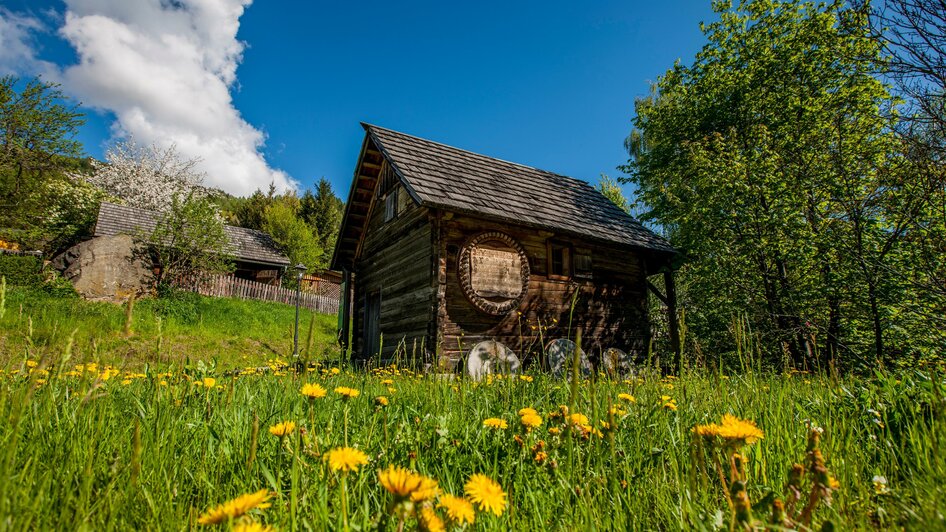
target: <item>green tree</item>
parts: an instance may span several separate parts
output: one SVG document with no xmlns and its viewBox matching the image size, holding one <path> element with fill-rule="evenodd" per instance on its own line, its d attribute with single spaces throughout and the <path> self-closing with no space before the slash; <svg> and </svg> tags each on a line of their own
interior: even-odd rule
<svg viewBox="0 0 946 532">
<path fill-rule="evenodd" d="M 689 260 L 679 275 L 691 336 L 705 352 L 735 352 L 737 324 L 745 317 L 773 362 L 810 366 L 822 364 L 841 352 L 884 356 L 883 331 L 890 323 L 889 307 L 899 295 L 895 282 L 876 265 L 887 260 L 905 232 L 882 244 L 896 230 L 883 213 L 888 186 L 903 176 L 889 115 L 881 112 L 895 103 L 875 74 L 879 67 L 879 46 L 869 38 L 866 17 L 836 1 L 830 5 L 759 0 L 743 2 L 736 8 L 723 1 L 713 4 L 720 20 L 703 28 L 709 41 L 691 66 L 677 64 L 657 81 L 654 94 L 636 101 L 635 131 L 628 138 L 627 180 L 637 185 L 645 219 L 660 224 Z M 863 346 L 863 336 L 874 335 L 873 345 Z"/>
<path fill-rule="evenodd" d="M 194 287 L 214 275 L 232 271 L 232 256 L 223 223 L 218 214 L 217 208 L 210 199 L 201 195 L 190 194 L 186 195 L 179 194 L 174 196 L 168 210 L 162 213 L 153 232 L 144 238 L 160 269 L 156 279 L 159 289 L 166 286 Z"/>
<path fill-rule="evenodd" d="M 270 234 L 280 250 L 288 256 L 293 265 L 300 263 L 304 264 L 309 270 L 325 267 L 322 250 L 318 238 L 311 229 L 296 213 L 290 204 L 283 202 L 275 202 L 266 207 L 263 219 L 262 230 Z M 287 281 L 293 281 L 292 276 L 287 276 Z"/>
<path fill-rule="evenodd" d="M 600 192 L 619 208 L 624 211 L 630 213 L 631 205 L 629 201 L 624 195 L 617 181 L 605 174 L 602 174 L 595 188 Z"/>
<path fill-rule="evenodd" d="M 312 227 L 319 239 L 319 243 L 323 251 L 323 262 L 327 263 L 331 259 L 344 210 L 344 203 L 334 192 L 330 183 L 323 177 L 319 182 L 315 194 L 308 190 L 304 194 L 300 200 L 301 205 L 300 212 L 301 217 Z"/>
</svg>

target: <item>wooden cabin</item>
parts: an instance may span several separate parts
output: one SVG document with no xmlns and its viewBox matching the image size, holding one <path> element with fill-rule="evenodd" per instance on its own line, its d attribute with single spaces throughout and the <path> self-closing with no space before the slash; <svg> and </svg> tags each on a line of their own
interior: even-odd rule
<svg viewBox="0 0 946 532">
<path fill-rule="evenodd" d="M 353 357 L 390 359 L 397 348 L 442 366 L 454 367 L 477 341 L 492 339 L 507 345 L 528 362 L 551 339 L 575 336 L 568 328 L 570 314 L 574 328 L 581 328 L 583 348 L 591 353 L 612 347 L 639 355 L 646 352 L 651 334 L 647 300 L 650 274 L 666 273 L 668 297 L 658 296 L 673 307 L 669 262 L 676 252 L 666 240 L 649 230 L 584 181 L 474 153 L 372 125 L 362 124 L 366 131 L 332 261 L 332 269 L 344 272 L 343 316 L 340 335 L 344 347 L 350 336 Z"/>
</svg>

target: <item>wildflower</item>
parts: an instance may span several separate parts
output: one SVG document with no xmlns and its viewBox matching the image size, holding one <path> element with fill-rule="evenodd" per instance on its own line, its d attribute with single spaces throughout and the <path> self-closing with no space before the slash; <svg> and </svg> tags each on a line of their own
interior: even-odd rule
<svg viewBox="0 0 946 532">
<path fill-rule="evenodd" d="M 202 384 L 207 388 L 213 388 L 216 384 L 216 379 L 212 377 L 207 377 L 203 379 Z"/>
<path fill-rule="evenodd" d="M 277 530 L 270 526 L 255 522 L 239 522 L 231 528 L 231 532 L 274 532 Z"/>
<path fill-rule="evenodd" d="M 588 425 L 589 423 L 587 416 L 579 413 L 575 413 L 568 416 L 568 420 L 570 424 L 577 425 Z"/>
<path fill-rule="evenodd" d="M 555 436 L 559 435 L 561 431 L 558 427 L 551 427 L 547 430 L 549 434 Z"/>
<path fill-rule="evenodd" d="M 333 470 L 346 472 L 353 471 L 357 471 L 359 466 L 367 464 L 369 460 L 368 456 L 360 450 L 348 447 L 340 447 L 332 450 L 326 453 L 324 458 Z"/>
<path fill-rule="evenodd" d="M 393 380 L 391 379 L 384 379 L 380 381 L 380 384 L 383 385 L 388 386 L 393 384 Z"/>
<path fill-rule="evenodd" d="M 295 430 L 296 426 L 295 422 L 289 421 L 284 421 L 273 426 L 269 427 L 269 431 L 272 435 L 280 437 L 288 436 L 290 434 Z"/>
<path fill-rule="evenodd" d="M 522 425 L 528 430 L 540 427 L 543 421 L 541 417 L 537 414 L 527 414 L 522 416 L 520 420 Z"/>
<path fill-rule="evenodd" d="M 464 490 L 466 494 L 473 503 L 478 504 L 481 511 L 489 511 L 497 516 L 501 516 L 506 506 L 506 495 L 499 484 L 485 475 L 481 474 L 473 474 L 465 485 Z"/>
<path fill-rule="evenodd" d="M 626 415 L 627 411 L 619 408 L 615 406 L 611 406 L 613 407 L 610 407 L 608 413 L 611 415 L 620 417 Z"/>
<path fill-rule="evenodd" d="M 381 407 L 385 407 L 389 405 L 389 399 L 385 396 L 377 396 L 375 399 L 375 403 L 376 405 Z"/>
<path fill-rule="evenodd" d="M 535 415 L 539 413 L 534 409 L 530 407 L 526 407 L 519 410 L 518 413 L 519 416 L 524 416 L 528 414 L 530 414 Z"/>
<path fill-rule="evenodd" d="M 621 393 L 617 395 L 619 399 L 630 403 L 635 403 L 636 401 L 635 397 L 633 395 L 625 393 Z"/>
<path fill-rule="evenodd" d="M 475 519 L 475 511 L 473 506 L 466 498 L 449 495 L 440 496 L 438 507 L 446 510 L 447 518 L 456 525 L 472 524 Z"/>
<path fill-rule="evenodd" d="M 388 469 L 378 472 L 379 481 L 385 489 L 399 499 L 405 499 L 421 486 L 422 478 L 418 475 L 405 468 L 399 466 L 389 465 Z"/>
<path fill-rule="evenodd" d="M 505 429 L 509 426 L 506 421 L 498 418 L 489 418 L 483 421 L 483 426 L 488 427 L 494 429 Z"/>
<path fill-rule="evenodd" d="M 746 444 L 751 444 L 764 437 L 764 433 L 756 426 L 754 422 L 747 420 L 742 420 L 730 414 L 724 414 L 719 432 L 720 437 L 734 443 L 737 442 L 742 442 Z"/>
<path fill-rule="evenodd" d="M 316 383 L 307 383 L 303 385 L 300 391 L 301 394 L 309 399 L 324 398 L 327 394 L 326 389 L 320 385 Z"/>
<path fill-rule="evenodd" d="M 438 482 L 431 478 L 419 474 L 420 483 L 419 487 L 411 493 L 410 497 L 413 502 L 421 502 L 433 499 L 438 496 L 440 492 Z"/>
<path fill-rule="evenodd" d="M 39 365 L 38 364 L 36 361 L 32 360 L 28 360 L 26 363 L 27 367 L 30 368 L 35 368 Z"/>
<path fill-rule="evenodd" d="M 520 375 L 519 378 L 521 381 L 528 382 L 533 382 L 533 377 L 528 375 Z"/>
<path fill-rule="evenodd" d="M 880 495 L 887 494 L 889 491 L 887 484 L 887 479 L 883 476 L 875 475 L 872 480 L 874 488 L 875 494 Z"/>
<path fill-rule="evenodd" d="M 540 451 L 536 453 L 534 457 L 534 461 L 538 463 L 542 463 L 547 460 L 548 456 L 547 452 L 541 451 Z"/>
<path fill-rule="evenodd" d="M 341 372 L 339 368 L 336 368 L 334 367 L 330 369 L 330 373 L 333 375 L 339 375 Z"/>
<path fill-rule="evenodd" d="M 442 520 L 431 507 L 424 506 L 420 512 L 418 518 L 420 530 L 427 532 L 440 532 L 445 530 L 445 526 Z"/>
<path fill-rule="evenodd" d="M 255 508 L 264 509 L 271 505 L 267 502 L 271 496 L 268 490 L 264 489 L 253 493 L 245 494 L 228 501 L 209 510 L 198 518 L 198 523 L 204 525 L 210 525 L 219 524 L 242 516 Z"/>
<path fill-rule="evenodd" d="M 334 391 L 338 394 L 344 397 L 345 399 L 354 398 L 360 395 L 360 391 L 356 389 L 347 387 L 336 387 Z"/>
</svg>

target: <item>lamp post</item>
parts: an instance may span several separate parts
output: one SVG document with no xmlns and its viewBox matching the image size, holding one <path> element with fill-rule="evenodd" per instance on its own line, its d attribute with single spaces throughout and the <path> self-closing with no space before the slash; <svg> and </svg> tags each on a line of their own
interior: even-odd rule
<svg viewBox="0 0 946 532">
<path fill-rule="evenodd" d="M 293 343 L 293 355 L 294 359 L 298 359 L 298 337 L 300 304 L 301 288 L 301 283 L 306 267 L 301 262 L 294 267 L 297 273 L 297 285 L 296 289 L 295 312 L 294 340 Z"/>
</svg>

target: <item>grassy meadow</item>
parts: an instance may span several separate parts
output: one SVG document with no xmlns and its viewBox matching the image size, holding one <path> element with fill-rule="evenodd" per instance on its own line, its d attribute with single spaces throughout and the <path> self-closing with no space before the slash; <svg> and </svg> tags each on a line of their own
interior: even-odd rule
<svg viewBox="0 0 946 532">
<path fill-rule="evenodd" d="M 943 529 L 946 504 L 946 429 L 941 368 L 931 367 L 859 378 L 747 373 L 731 376 L 692 372 L 675 377 L 645 370 L 632 377 L 565 381 L 537 373 L 478 381 L 445 378 L 392 367 L 358 371 L 332 362 L 297 373 L 264 343 L 285 354 L 292 309 L 222 300 L 197 302 L 198 320 L 180 321 L 154 301 L 137 303 L 132 338 L 123 336 L 125 309 L 70 300 L 31 300 L 28 292 L 8 291 L 2 323 L 4 363 L 0 379 L 0 518 L 3 529 L 154 530 L 204 529 L 351 530 L 473 529 L 478 530 L 722 530 L 771 523 L 774 505 L 785 509 L 773 529 Z M 331 316 L 316 318 L 322 341 L 329 337 Z M 157 351 L 156 317 L 162 316 L 162 349 Z M 746 420 L 727 426 L 724 413 Z M 464 508 L 475 500 L 473 523 Z M 411 470 L 384 473 L 391 464 Z M 813 430 L 821 441 L 808 446 Z"/>
</svg>

